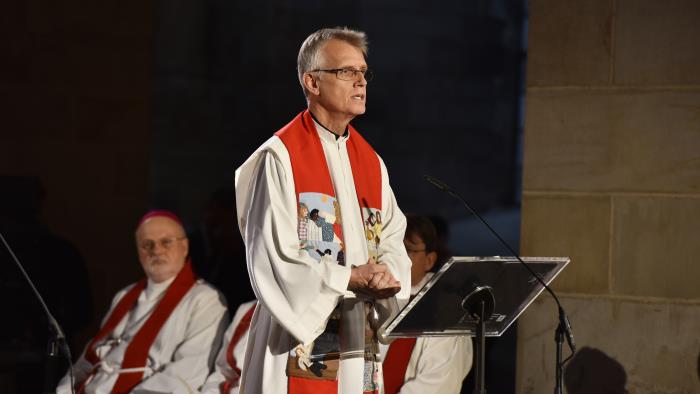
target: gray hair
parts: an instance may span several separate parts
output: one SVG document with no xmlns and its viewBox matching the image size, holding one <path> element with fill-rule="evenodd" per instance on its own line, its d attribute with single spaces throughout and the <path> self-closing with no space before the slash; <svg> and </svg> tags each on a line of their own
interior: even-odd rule
<svg viewBox="0 0 700 394">
<path fill-rule="evenodd" d="M 298 54 L 297 63 L 298 78 L 305 95 L 308 95 L 303 80 L 304 74 L 319 67 L 320 59 L 320 50 L 326 42 L 333 39 L 342 40 L 361 50 L 361 51 L 366 58 L 368 51 L 368 45 L 366 35 L 364 32 L 353 30 L 346 27 L 336 27 L 334 28 L 325 28 L 317 31 L 308 36 L 302 44 Z"/>
</svg>

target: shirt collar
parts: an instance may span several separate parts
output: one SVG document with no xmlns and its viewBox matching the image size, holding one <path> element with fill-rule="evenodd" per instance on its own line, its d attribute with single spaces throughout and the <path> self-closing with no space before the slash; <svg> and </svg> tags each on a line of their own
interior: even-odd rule
<svg viewBox="0 0 700 394">
<path fill-rule="evenodd" d="M 149 279 L 146 288 L 144 292 L 147 300 L 152 300 L 156 298 L 162 294 L 169 286 L 174 280 L 175 276 L 169 279 L 159 283 L 157 283 Z"/>
<path fill-rule="evenodd" d="M 349 137 L 349 127 L 346 129 L 344 134 L 340 136 L 334 133 L 327 128 L 319 122 L 313 114 L 314 113 L 308 112 L 310 113 L 315 125 L 320 137 L 328 142 L 336 143 L 337 142 L 342 142 L 346 141 Z"/>
<path fill-rule="evenodd" d="M 414 286 L 411 287 L 410 295 L 413 296 L 417 294 L 422 288 L 430 279 L 435 274 L 431 272 L 427 272 L 420 282 Z"/>
</svg>

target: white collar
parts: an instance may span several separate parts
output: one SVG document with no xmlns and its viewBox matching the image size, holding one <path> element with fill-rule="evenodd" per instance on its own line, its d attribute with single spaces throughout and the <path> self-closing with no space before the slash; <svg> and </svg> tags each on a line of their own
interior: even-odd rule
<svg viewBox="0 0 700 394">
<path fill-rule="evenodd" d="M 318 133 L 320 138 L 325 141 L 331 143 L 340 143 L 346 141 L 349 137 L 349 130 L 341 136 L 339 136 L 323 126 L 314 119 L 313 118 L 313 122 L 316 127 Z"/>
<path fill-rule="evenodd" d="M 411 287 L 410 295 L 412 296 L 417 294 L 421 289 L 430 279 L 434 274 L 433 272 L 427 272 L 420 282 L 414 286 Z"/>
<path fill-rule="evenodd" d="M 149 278 L 146 288 L 144 292 L 146 300 L 152 300 L 160 296 L 169 286 L 174 280 L 176 275 L 171 278 L 159 283 L 154 282 Z"/>
</svg>

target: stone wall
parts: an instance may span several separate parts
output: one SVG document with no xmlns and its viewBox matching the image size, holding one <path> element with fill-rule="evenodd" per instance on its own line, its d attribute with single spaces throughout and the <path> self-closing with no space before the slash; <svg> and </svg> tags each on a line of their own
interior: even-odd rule
<svg viewBox="0 0 700 394">
<path fill-rule="evenodd" d="M 521 253 L 526 256 L 571 256 L 572 262 L 553 284 L 571 318 L 578 346 L 599 349 L 625 369 L 627 390 L 631 393 L 699 393 L 698 361 L 700 349 L 700 266 L 694 260 L 700 253 L 700 77 L 700 1 L 604 0 L 579 1 L 531 0 L 530 12 L 521 241 Z M 519 320 L 518 393 L 545 393 L 554 389 L 554 373 L 556 309 L 550 296 L 541 296 Z M 613 377 L 598 372 L 595 365 L 586 366 L 598 383 L 612 384 Z M 572 380 L 582 364 L 578 363 L 567 372 Z"/>
</svg>

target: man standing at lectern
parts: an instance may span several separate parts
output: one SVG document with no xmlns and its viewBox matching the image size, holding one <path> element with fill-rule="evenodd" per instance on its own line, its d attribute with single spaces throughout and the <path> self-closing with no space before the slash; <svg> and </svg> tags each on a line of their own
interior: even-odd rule
<svg viewBox="0 0 700 394">
<path fill-rule="evenodd" d="M 297 69 L 308 107 L 259 148 L 236 172 L 236 194 L 239 224 L 246 246 L 248 270 L 259 303 L 252 318 L 241 382 L 241 393 L 372 393 L 381 391 L 382 377 L 376 340 L 366 318 L 374 300 L 392 298 L 408 300 L 410 285 L 410 262 L 403 245 L 405 218 L 396 203 L 383 162 L 372 148 L 349 123 L 355 117 L 364 113 L 370 72 L 366 64 L 367 44 L 364 33 L 343 28 L 317 30 L 304 41 L 298 55 Z"/>
</svg>

